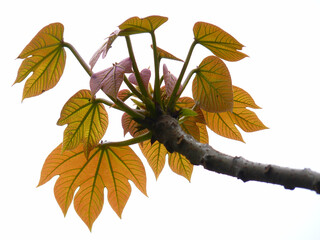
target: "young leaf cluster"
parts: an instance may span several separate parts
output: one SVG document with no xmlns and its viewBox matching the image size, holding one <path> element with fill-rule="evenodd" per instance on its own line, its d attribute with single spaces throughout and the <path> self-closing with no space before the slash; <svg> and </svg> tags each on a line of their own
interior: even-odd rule
<svg viewBox="0 0 320 240">
<path fill-rule="evenodd" d="M 139 158 L 128 145 L 138 144 L 143 154 L 158 179 L 167 159 L 171 170 L 191 181 L 193 166 L 186 157 L 176 152 L 171 153 L 152 135 L 152 126 L 162 114 L 166 114 L 178 119 L 181 128 L 199 142 L 209 143 L 207 127 L 221 136 L 241 141 L 242 137 L 236 125 L 246 132 L 258 131 L 266 128 L 253 111 L 247 108 L 259 109 L 252 98 L 245 90 L 232 85 L 231 76 L 224 61 L 238 61 L 248 56 L 241 52 L 243 45 L 225 31 L 209 23 L 197 22 L 193 27 L 194 40 L 184 61 L 159 47 L 156 40 L 155 31 L 169 19 L 159 16 L 150 16 L 145 18 L 133 17 L 123 22 L 108 38 L 92 57 L 88 65 L 70 43 L 64 42 L 63 35 L 64 29 L 62 23 L 53 23 L 43 28 L 22 51 L 18 58 L 24 59 L 19 69 L 15 84 L 27 78 L 24 88 L 22 99 L 39 95 L 55 86 L 60 79 L 64 70 L 66 58 L 65 48 L 70 49 L 89 76 L 89 89 L 79 90 L 68 100 L 62 109 L 57 125 L 67 125 L 64 132 L 63 142 L 48 155 L 42 170 L 39 186 L 45 183 L 55 176 L 59 175 L 54 191 L 56 199 L 65 215 L 73 199 L 77 213 L 90 229 L 101 211 L 104 200 L 104 187 L 108 190 L 108 202 L 120 217 L 132 190 L 128 181 L 132 181 L 140 191 L 146 195 L 146 178 L 144 166 Z M 151 49 L 153 53 L 153 75 L 149 67 L 139 70 L 131 39 L 136 34 L 149 34 L 151 38 Z M 133 138 L 118 142 L 104 142 L 103 139 L 109 123 L 105 105 L 123 112 L 121 123 L 125 134 L 129 133 Z M 94 73 L 93 69 L 100 57 L 105 58 L 113 43 L 120 37 L 125 38 L 128 51 L 128 57 L 103 70 Z M 212 55 L 205 57 L 202 62 L 185 77 L 186 71 L 196 45 L 201 45 L 210 50 Z M 179 77 L 174 76 L 166 64 L 160 64 L 163 58 L 183 62 Z M 192 96 L 181 96 L 192 78 Z M 101 90 L 105 94 L 105 98 L 97 98 L 96 93 Z"/>
</svg>

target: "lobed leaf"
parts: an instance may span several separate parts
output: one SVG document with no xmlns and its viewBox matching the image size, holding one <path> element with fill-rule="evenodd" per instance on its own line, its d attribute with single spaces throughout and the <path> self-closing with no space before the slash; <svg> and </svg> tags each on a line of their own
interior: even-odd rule
<svg viewBox="0 0 320 240">
<path fill-rule="evenodd" d="M 113 65 L 113 67 L 108 68 L 99 72 L 92 74 L 90 81 L 90 88 L 93 96 L 94 95 L 95 95 L 101 88 L 104 93 L 113 97 L 114 98 L 116 98 L 118 94 L 119 90 L 124 78 L 124 74 L 127 73 L 131 73 L 132 71 L 132 63 L 130 58 L 128 57 L 120 62 Z"/>
<path fill-rule="evenodd" d="M 193 80 L 192 89 L 194 100 L 199 103 L 200 107 L 204 110 L 208 112 L 220 112 L 231 111 L 233 107 L 233 93 L 230 73 L 229 73 L 228 69 L 222 60 L 214 56 L 209 56 L 204 59 L 199 66 L 197 71 L 195 79 Z"/>
<path fill-rule="evenodd" d="M 246 107 L 259 108 L 255 103 L 251 96 L 245 91 L 239 87 L 233 86 L 234 98 L 234 107 L 232 112 L 214 113 L 207 112 L 202 110 L 207 124 L 210 129 L 220 135 L 229 138 L 241 141 L 243 141 L 241 134 L 235 125 L 239 126 L 242 130 L 246 132 L 250 132 L 262 130 L 267 128 L 260 120 L 255 113 L 247 109 Z"/>
<path fill-rule="evenodd" d="M 143 154 L 147 160 L 155 175 L 156 179 L 158 178 L 160 174 L 164 167 L 167 151 L 164 145 L 156 141 L 152 144 L 151 145 L 151 140 L 149 140 L 138 144 Z"/>
<path fill-rule="evenodd" d="M 96 146 L 104 135 L 108 126 L 108 116 L 103 104 L 98 102 L 93 99 L 90 90 L 80 90 L 74 95 L 69 99 L 62 109 L 60 117 L 57 124 L 61 126 L 65 124 L 69 124 L 68 125 L 64 132 L 63 146 L 63 150 L 70 150 L 76 147 L 82 143 L 84 147 L 84 151 L 87 157 L 91 149 L 93 149 Z"/>
<path fill-rule="evenodd" d="M 128 19 L 120 25 L 119 26 L 120 31 L 119 35 L 125 36 L 134 34 L 145 33 L 149 32 L 150 33 L 154 31 L 169 19 L 167 17 L 157 16 L 149 16 L 145 18 L 133 17 Z"/>
<path fill-rule="evenodd" d="M 211 130 L 220 135 L 228 138 L 244 142 L 243 138 L 242 138 L 241 134 L 234 124 L 233 117 L 231 112 L 227 112 L 215 113 L 207 112 L 203 110 L 203 114 L 206 121 L 207 125 Z"/>
<path fill-rule="evenodd" d="M 24 59 L 18 71 L 17 77 L 14 83 L 20 83 L 32 73 L 32 74 L 27 80 L 24 86 L 23 95 L 22 100 L 31 97 L 39 95 L 55 86 L 61 78 L 65 66 L 66 56 L 63 46 L 63 34 L 64 28 L 61 23 L 52 23 L 39 31 L 38 33 L 23 50 L 17 58 Z"/>
<path fill-rule="evenodd" d="M 84 157 L 83 146 L 79 145 L 76 149 L 63 151 L 61 143 L 47 158 L 43 166 L 38 187 L 49 181 L 54 176 L 59 175 L 54 188 L 55 197 L 65 216 L 74 196 L 74 206 L 78 214 L 81 218 L 91 230 L 93 223 L 99 215 L 102 209 L 104 201 L 104 187 L 108 188 L 108 201 L 115 212 L 121 217 L 122 212 L 131 193 L 131 187 L 128 180 L 132 181 L 140 191 L 146 195 L 146 179 L 145 170 L 142 163 L 136 154 L 128 146 L 122 147 L 97 147 L 93 150 L 88 158 Z M 75 196 L 74 193 L 78 187 L 80 187 Z"/>
<path fill-rule="evenodd" d="M 238 51 L 243 49 L 243 45 L 236 40 L 236 39 L 226 32 L 220 28 L 214 25 L 208 23 L 202 22 L 197 22 L 194 26 L 193 30 L 195 39 L 198 43 L 209 49 L 212 53 L 221 58 L 228 61 L 238 61 L 242 59 L 248 55 Z"/>
</svg>

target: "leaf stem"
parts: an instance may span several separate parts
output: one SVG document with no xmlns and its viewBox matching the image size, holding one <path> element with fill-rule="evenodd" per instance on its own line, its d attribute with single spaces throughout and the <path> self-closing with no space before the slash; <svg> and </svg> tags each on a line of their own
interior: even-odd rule
<svg viewBox="0 0 320 240">
<path fill-rule="evenodd" d="M 79 62 L 84 69 L 88 74 L 90 77 L 93 73 L 91 69 L 84 60 L 78 52 L 73 46 L 73 45 L 67 42 L 63 42 L 63 47 L 67 47 L 73 54 Z"/>
<path fill-rule="evenodd" d="M 185 80 L 183 84 L 182 85 L 182 89 L 180 93 L 178 94 L 176 98 L 178 99 L 183 91 L 184 91 L 190 80 L 193 74 L 197 72 L 198 71 L 197 67 L 196 69 L 191 70 Z"/>
<path fill-rule="evenodd" d="M 145 116 L 142 114 L 138 112 L 131 108 L 126 104 L 118 98 L 115 98 L 109 95 L 108 96 L 120 109 L 128 114 L 132 117 L 137 119 L 141 119 L 141 120 L 145 119 Z"/>
<path fill-rule="evenodd" d="M 160 63 L 157 49 L 156 38 L 153 30 L 152 32 L 150 32 L 152 39 L 152 44 L 154 59 L 155 74 L 154 89 L 154 100 L 155 102 L 160 104 L 161 100 L 160 95 L 160 84 L 159 69 L 159 65 Z"/>
<path fill-rule="evenodd" d="M 125 83 L 134 95 L 136 95 L 139 99 L 143 101 L 143 97 L 141 93 L 129 82 L 128 78 L 124 75 L 124 81 Z"/>
<path fill-rule="evenodd" d="M 144 134 L 143 134 L 137 137 L 135 137 L 131 139 L 122 141 L 114 142 L 107 142 L 100 145 L 104 147 L 111 146 L 126 146 L 142 142 L 150 139 L 152 135 L 151 132 L 149 132 Z"/>
<path fill-rule="evenodd" d="M 194 41 L 191 45 L 187 56 L 181 71 L 175 86 L 169 100 L 167 109 L 170 111 L 172 111 L 174 107 L 175 103 L 177 99 L 177 97 L 176 95 L 180 87 L 181 82 L 188 65 L 193 51 L 197 43 L 198 42 L 194 40 Z"/>
<path fill-rule="evenodd" d="M 155 111 L 155 107 L 151 100 L 148 98 L 148 94 L 146 89 L 145 88 L 141 78 L 140 74 L 135 58 L 132 46 L 131 40 L 129 36 L 125 36 L 126 41 L 129 54 L 130 58 L 132 62 L 132 65 L 138 85 L 142 94 L 142 98 L 141 100 L 146 104 L 147 108 L 154 112 Z"/>
</svg>

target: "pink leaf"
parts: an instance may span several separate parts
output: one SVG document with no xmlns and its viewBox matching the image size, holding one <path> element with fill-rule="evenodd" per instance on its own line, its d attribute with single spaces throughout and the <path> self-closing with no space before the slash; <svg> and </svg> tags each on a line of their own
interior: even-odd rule
<svg viewBox="0 0 320 240">
<path fill-rule="evenodd" d="M 91 76 L 90 83 L 90 88 L 93 96 L 97 93 L 99 89 L 102 89 L 105 93 L 106 94 L 111 96 L 115 98 L 117 97 L 117 94 L 123 81 L 124 74 L 127 73 L 131 73 L 132 71 L 132 63 L 130 58 L 126 58 L 119 63 L 118 64 L 114 64 L 114 66 L 105 70 L 95 73 Z"/>
<path fill-rule="evenodd" d="M 148 69 L 143 69 L 140 73 L 141 78 L 144 86 L 147 90 L 148 88 L 148 86 L 151 75 L 151 71 Z M 138 85 L 135 75 L 136 74 L 131 74 L 128 79 L 130 82 L 136 85 Z"/>
<path fill-rule="evenodd" d="M 106 58 L 105 57 L 107 54 L 108 50 L 112 47 L 112 43 L 114 42 L 118 35 L 120 31 L 121 30 L 117 30 L 112 33 L 111 33 L 107 39 L 107 40 L 95 53 L 92 57 L 89 62 L 90 67 L 91 65 L 91 69 L 93 68 L 101 55 L 102 53 L 102 58 Z"/>
<path fill-rule="evenodd" d="M 163 68 L 163 76 L 165 83 L 165 87 L 167 96 L 170 97 L 176 84 L 177 80 L 177 78 L 172 74 L 168 70 L 166 65 L 164 63 Z M 182 86 L 180 84 L 180 87 L 178 93 L 182 90 Z"/>
</svg>

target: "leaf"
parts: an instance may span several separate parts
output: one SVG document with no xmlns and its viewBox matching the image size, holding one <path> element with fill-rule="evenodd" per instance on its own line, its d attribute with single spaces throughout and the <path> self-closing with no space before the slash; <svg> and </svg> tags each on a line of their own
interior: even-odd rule
<svg viewBox="0 0 320 240">
<path fill-rule="evenodd" d="M 167 17 L 157 16 L 149 16 L 145 18 L 133 17 L 128 19 L 119 26 L 120 31 L 119 35 L 125 36 L 135 34 L 144 33 L 149 32 L 150 33 L 154 31 L 169 19 Z"/>
<path fill-rule="evenodd" d="M 232 115 L 234 123 L 240 127 L 243 131 L 248 132 L 252 132 L 265 129 L 268 129 L 259 119 L 255 113 L 245 108 L 234 108 Z"/>
<path fill-rule="evenodd" d="M 200 134 L 199 129 L 195 121 L 191 118 L 188 118 L 184 120 L 180 125 L 183 130 L 183 131 L 192 136 L 198 141 L 200 140 Z"/>
<path fill-rule="evenodd" d="M 182 155 L 179 153 L 175 152 L 173 153 L 168 153 L 169 159 L 168 157 L 168 162 L 171 169 L 175 173 L 184 177 L 190 182 L 193 169 L 193 165 Z"/>
<path fill-rule="evenodd" d="M 90 67 L 91 65 L 91 69 L 93 68 L 101 55 L 102 55 L 102 58 L 105 58 L 107 54 L 107 53 L 112 46 L 112 44 L 118 36 L 120 30 L 115 30 L 117 31 L 112 32 L 107 39 L 107 40 L 95 53 L 92 57 L 89 62 Z"/>
<path fill-rule="evenodd" d="M 234 108 L 244 107 L 248 107 L 256 109 L 260 109 L 261 108 L 257 105 L 256 104 L 252 97 L 244 90 L 238 87 L 234 86 L 233 85 L 234 101 Z"/>
<path fill-rule="evenodd" d="M 156 179 L 158 178 L 165 164 L 165 160 L 167 152 L 165 146 L 157 141 L 156 141 L 152 144 L 151 145 L 151 140 L 149 140 L 142 143 L 139 143 L 139 146 L 143 154 L 147 160 L 155 175 Z"/>
<path fill-rule="evenodd" d="M 108 191 L 108 202 L 120 218 L 131 192 L 131 187 L 128 180 L 132 181 L 140 191 L 146 195 L 146 179 L 145 170 L 141 161 L 129 146 L 121 147 L 105 147 L 101 146 L 94 149 L 87 160 L 83 153 L 83 146 L 80 145 L 73 150 L 68 150 L 63 152 L 61 143 L 47 158 L 43 166 L 38 187 L 49 181 L 54 176 L 59 175 L 54 188 L 55 197 L 65 216 L 74 196 L 74 203 L 75 210 L 91 231 L 93 223 L 99 215 L 102 209 L 104 201 L 104 186 Z M 75 196 L 75 190 L 80 187 Z"/>
<path fill-rule="evenodd" d="M 198 68 L 195 79 L 193 81 L 192 89 L 194 100 L 199 103 L 200 107 L 204 110 L 208 112 L 219 112 L 232 111 L 233 105 L 233 93 L 231 79 L 228 69 L 222 60 L 214 56 L 209 56 L 203 60 Z"/>
<path fill-rule="evenodd" d="M 165 86 L 166 94 L 169 98 L 170 97 L 173 91 L 177 81 L 177 78 L 172 74 L 171 74 L 166 65 L 167 64 L 163 64 L 163 78 L 165 82 Z M 180 84 L 180 87 L 177 93 L 178 94 L 182 91 L 182 87 Z"/>
<path fill-rule="evenodd" d="M 148 86 L 151 75 L 151 71 L 148 69 L 144 69 L 140 72 L 140 76 L 144 86 L 147 91 L 148 87 Z M 138 83 L 134 73 L 132 73 L 129 77 L 128 79 L 129 81 L 130 82 L 138 86 Z"/>
<path fill-rule="evenodd" d="M 209 138 L 206 126 L 205 124 L 199 123 L 197 121 L 197 125 L 199 129 L 200 134 L 200 138 L 199 142 L 201 143 L 208 144 L 209 142 Z"/>
<path fill-rule="evenodd" d="M 117 95 L 117 96 L 120 100 L 124 102 L 130 97 L 133 95 L 130 90 L 126 89 L 123 89 L 119 91 Z"/>
<path fill-rule="evenodd" d="M 132 135 L 130 136 L 136 137 L 143 134 L 148 132 L 148 130 L 146 129 L 141 130 L 141 125 L 139 124 L 135 121 L 133 119 L 129 114 L 125 113 L 122 116 L 122 121 L 121 119 L 123 129 L 124 131 L 124 137 L 128 132 Z"/>
<path fill-rule="evenodd" d="M 193 117 L 198 115 L 197 112 L 196 112 L 191 109 L 187 108 L 182 108 L 180 112 L 181 116 L 188 117 Z"/>
<path fill-rule="evenodd" d="M 241 141 L 243 141 L 241 134 L 235 125 L 238 125 L 243 131 L 250 132 L 266 129 L 267 128 L 260 120 L 255 113 L 247 109 L 246 107 L 256 108 L 260 108 L 254 101 L 250 95 L 245 91 L 239 87 L 233 86 L 234 96 L 234 107 L 232 112 L 214 113 L 210 113 L 203 110 L 203 113 L 207 124 L 210 129 L 220 135 L 229 138 Z"/>
<path fill-rule="evenodd" d="M 176 57 L 170 53 L 158 47 L 156 47 L 160 58 L 164 58 L 168 59 L 175 60 L 183 62 L 184 61 Z M 153 48 L 153 45 L 151 45 L 151 48 Z"/>
<path fill-rule="evenodd" d="M 90 87 L 93 97 L 101 88 L 104 92 L 104 93 L 113 97 L 116 98 L 121 85 L 123 81 L 124 75 L 126 73 L 131 73 L 132 71 L 132 63 L 130 58 L 126 58 L 119 63 L 113 65 L 113 67 L 108 68 L 99 72 L 92 74 L 90 81 Z"/>
<path fill-rule="evenodd" d="M 240 43 L 233 37 L 229 34 L 220 28 L 214 25 L 208 23 L 202 22 L 197 22 L 194 26 L 193 30 L 194 34 L 195 40 L 202 45 L 207 48 L 214 54 L 220 58 L 229 61 L 238 61 L 242 59 L 248 55 L 238 51 L 245 47 Z"/>
<path fill-rule="evenodd" d="M 57 124 L 61 126 L 65 124 L 69 124 L 68 125 L 64 132 L 63 146 L 63 150 L 70 150 L 77 147 L 81 142 L 84 146 L 84 151 L 87 157 L 91 149 L 93 149 L 96 146 L 104 135 L 108 126 L 108 116 L 103 104 L 98 102 L 93 99 L 91 94 L 89 90 L 80 90 L 67 101 L 63 108 L 59 119 Z"/>
<path fill-rule="evenodd" d="M 213 131 L 221 136 L 240 141 L 244 142 L 243 138 L 242 138 L 241 134 L 234 124 L 232 113 L 230 112 L 213 113 L 202 110 L 205 119 L 208 127 Z"/>
<path fill-rule="evenodd" d="M 194 122 L 201 123 L 205 124 L 207 122 L 205 122 L 203 114 L 199 106 L 194 107 L 195 103 L 195 102 L 192 98 L 188 97 L 182 97 L 177 100 L 176 105 L 178 108 L 182 108 L 182 111 L 185 111 L 185 109 L 195 109 L 191 111 L 193 111 L 197 113 L 197 115 L 192 118 Z M 183 113 L 182 114 L 183 116 Z"/>
<path fill-rule="evenodd" d="M 31 97 L 39 95 L 55 86 L 61 78 L 65 66 L 66 56 L 63 46 L 63 34 L 64 28 L 61 23 L 54 23 L 45 27 L 41 30 L 38 33 L 23 50 L 17 58 L 24 59 L 18 71 L 17 77 L 14 83 L 21 83 L 32 71 L 32 75 L 27 80 L 24 87 L 22 100 Z"/>
</svg>

